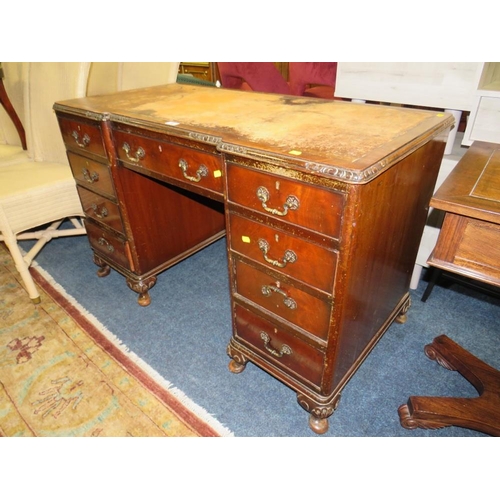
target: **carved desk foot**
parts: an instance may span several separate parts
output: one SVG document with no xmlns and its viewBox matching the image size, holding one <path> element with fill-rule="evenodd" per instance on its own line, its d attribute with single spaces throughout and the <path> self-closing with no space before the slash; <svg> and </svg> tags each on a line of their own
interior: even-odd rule
<svg viewBox="0 0 500 500">
<path fill-rule="evenodd" d="M 143 307 L 150 305 L 151 299 L 149 294 L 149 290 L 156 284 L 157 280 L 157 276 L 151 276 L 142 280 L 137 280 L 127 279 L 126 282 L 130 289 L 139 294 L 138 300 L 138 304 Z"/>
<path fill-rule="evenodd" d="M 400 406 L 398 410 L 401 425 L 409 430 L 418 428 L 435 429 L 454 425 L 479 431 L 494 436 L 500 436 L 500 372 L 482 361 L 444 335 L 441 335 L 423 349 L 428 357 L 448 369 L 457 371 L 475 387 L 480 395 L 475 398 L 433 397 L 410 397 L 406 405 Z"/>
<path fill-rule="evenodd" d="M 298 392 L 297 395 L 297 400 L 300 406 L 310 414 L 309 419 L 309 426 L 311 430 L 318 434 L 323 434 L 327 432 L 329 427 L 329 423 L 328 418 L 333 414 L 339 403 L 340 399 L 340 393 L 328 400 L 318 402 L 313 398 Z M 238 348 L 232 345 L 231 340 L 227 347 L 227 354 L 231 359 L 228 365 L 229 370 L 233 373 L 238 374 L 244 370 L 249 360 L 246 355 L 241 352 Z"/>
<path fill-rule="evenodd" d="M 327 432 L 329 428 L 329 423 L 328 419 L 335 411 L 340 401 L 340 393 L 333 400 L 328 403 L 322 404 L 316 402 L 302 394 L 298 393 L 297 396 L 297 400 L 300 406 L 310 413 L 309 420 L 309 426 L 311 430 L 317 434 L 323 434 Z"/>
<path fill-rule="evenodd" d="M 108 264 L 95 254 L 93 255 L 93 259 L 94 263 L 100 268 L 97 271 L 98 278 L 99 277 L 105 277 L 109 275 L 110 273 L 110 267 Z"/>
<path fill-rule="evenodd" d="M 400 310 L 395 319 L 395 322 L 402 324 L 406 323 L 407 319 L 407 314 L 411 306 L 411 299 L 408 295 L 407 299 Z"/>
<path fill-rule="evenodd" d="M 233 348 L 231 344 L 228 344 L 227 348 L 227 352 L 228 356 L 232 358 L 229 363 L 228 367 L 231 372 L 237 374 L 241 373 L 245 369 L 248 359 L 240 352 Z"/>
</svg>

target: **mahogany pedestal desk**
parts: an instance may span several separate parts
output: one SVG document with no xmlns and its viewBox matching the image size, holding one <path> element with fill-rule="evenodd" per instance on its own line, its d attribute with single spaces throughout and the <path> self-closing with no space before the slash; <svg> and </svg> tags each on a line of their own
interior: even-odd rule
<svg viewBox="0 0 500 500">
<path fill-rule="evenodd" d="M 86 217 L 88 235 L 100 277 L 113 269 L 124 275 L 129 286 L 138 292 L 140 305 L 150 304 L 149 292 L 160 272 L 226 234 L 233 330 L 227 349 L 232 373 L 241 372 L 249 360 L 296 391 L 300 405 L 310 413 L 310 426 L 316 433 L 324 433 L 346 383 L 393 321 L 404 321 L 409 304 L 409 284 L 432 193 L 453 118 L 444 113 L 176 84 L 55 103 L 55 108 Z"/>
<path fill-rule="evenodd" d="M 470 148 L 431 200 L 431 206 L 445 211 L 445 218 L 436 246 L 428 261 L 432 266 L 496 286 L 500 286 L 500 144 L 474 142 Z M 454 425 L 473 429 L 496 436 L 500 436 L 500 372 L 477 358 L 443 334 L 425 348 L 426 355 L 448 369 L 458 371 L 478 390 L 479 398 L 429 397 L 410 397 L 408 403 L 399 407 L 400 423 L 408 429 L 421 428 L 439 428 Z"/>
</svg>

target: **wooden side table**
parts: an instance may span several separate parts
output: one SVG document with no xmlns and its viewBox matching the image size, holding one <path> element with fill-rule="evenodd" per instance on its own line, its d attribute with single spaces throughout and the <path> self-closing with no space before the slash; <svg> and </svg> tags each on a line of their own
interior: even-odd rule
<svg viewBox="0 0 500 500">
<path fill-rule="evenodd" d="M 427 262 L 434 267 L 489 284 L 500 287 L 500 144 L 475 142 L 431 200 L 431 206 L 447 212 L 435 249 Z M 480 396 L 476 398 L 456 398 L 410 397 L 407 404 L 401 406 L 398 411 L 402 425 L 408 429 L 421 428 L 437 428 L 454 425 L 473 429 L 496 436 L 500 436 L 500 372 L 475 357 L 446 336 L 439 336 L 425 348 L 426 355 L 448 369 L 456 370 L 475 386 Z"/>
<path fill-rule="evenodd" d="M 24 128 L 11 102 L 5 89 L 4 82 L 3 83 L 4 75 L 3 70 L 0 62 L 0 102 L 9 116 L 13 122 L 20 137 L 21 143 L 23 150 L 27 150 L 26 138 Z"/>
</svg>

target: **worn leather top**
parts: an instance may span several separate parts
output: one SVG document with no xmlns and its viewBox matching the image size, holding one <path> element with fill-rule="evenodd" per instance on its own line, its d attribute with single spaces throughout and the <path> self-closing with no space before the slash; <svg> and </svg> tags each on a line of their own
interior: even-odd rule
<svg viewBox="0 0 500 500">
<path fill-rule="evenodd" d="M 374 105 L 283 95 L 175 84 L 126 91 L 104 96 L 89 97 L 56 103 L 56 110 L 115 120 L 147 128 L 159 129 L 217 144 L 220 149 L 249 156 L 286 159 L 304 165 L 306 169 L 352 182 L 365 182 L 435 136 L 441 135 L 444 142 L 454 117 L 446 113 L 411 109 L 393 106 Z"/>
</svg>

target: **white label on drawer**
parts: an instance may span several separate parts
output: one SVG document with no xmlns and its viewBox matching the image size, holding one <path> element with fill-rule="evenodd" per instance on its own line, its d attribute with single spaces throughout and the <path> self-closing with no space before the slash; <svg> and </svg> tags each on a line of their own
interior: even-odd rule
<svg viewBox="0 0 500 500">
<path fill-rule="evenodd" d="M 213 172 L 214 178 L 218 178 L 222 176 L 222 172 L 220 170 L 216 170 Z"/>
<path fill-rule="evenodd" d="M 168 121 L 164 123 L 167 125 L 174 126 L 178 126 L 179 124 L 179 122 L 173 121 Z"/>
<path fill-rule="evenodd" d="M 246 236 L 242 236 L 241 238 L 244 243 L 249 243 L 251 242 L 250 237 Z"/>
</svg>

